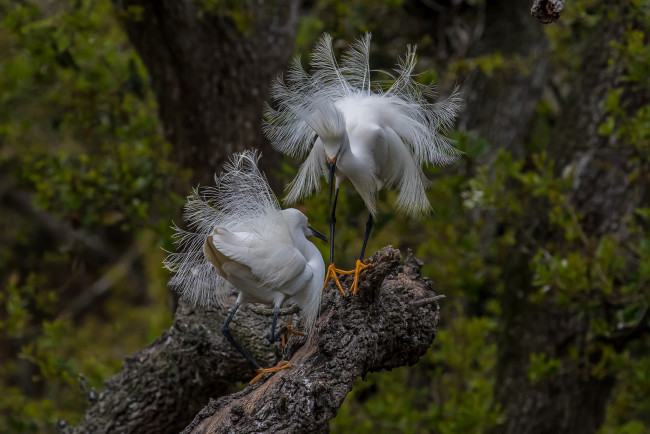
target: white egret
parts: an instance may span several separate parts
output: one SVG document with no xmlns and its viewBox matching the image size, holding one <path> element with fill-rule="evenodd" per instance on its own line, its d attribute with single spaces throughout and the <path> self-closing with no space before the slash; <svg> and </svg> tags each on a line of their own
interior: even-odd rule
<svg viewBox="0 0 650 434">
<path fill-rule="evenodd" d="M 307 238 L 313 235 L 326 241 L 325 236 L 311 228 L 305 215 L 297 209 L 281 209 L 264 176 L 257 167 L 259 154 L 247 151 L 233 155 L 219 178 L 215 176 L 216 186 L 194 190 L 186 203 L 184 216 L 188 221 L 189 231 L 174 227 L 178 253 L 170 254 L 165 261 L 166 268 L 176 273 L 170 282 L 189 301 L 204 305 L 224 303 L 229 293 L 238 292 L 237 300 L 222 328 L 222 332 L 229 341 L 255 368 L 259 375 L 251 383 L 263 374 L 290 367 L 286 361 L 273 368 L 263 369 L 241 346 L 232 336 L 228 325 L 242 303 L 248 302 L 273 304 L 274 313 L 269 340 L 273 343 L 289 326 L 282 327 L 276 335 L 275 331 L 279 308 L 290 300 L 299 305 L 305 331 L 311 332 L 318 314 L 322 290 L 321 284 L 325 276 L 325 265 L 319 250 Z"/>
<path fill-rule="evenodd" d="M 332 49 L 332 38 L 325 33 L 312 52 L 312 75 L 304 71 L 299 56 L 291 64 L 286 79 L 281 76 L 272 84 L 271 95 L 277 104 L 277 109 L 267 108 L 265 131 L 275 148 L 293 157 L 305 160 L 296 177 L 288 187 L 287 203 L 293 203 L 319 190 L 320 176 L 326 176 L 329 180 L 331 204 L 333 187 L 335 191 L 330 220 L 330 261 L 324 286 L 333 278 L 345 296 L 336 273 L 355 274 L 351 290 L 356 295 L 360 270 L 370 266 L 363 263 L 366 244 L 376 215 L 375 197 L 382 187 L 395 187 L 398 191 L 394 207 L 410 216 L 422 216 L 431 210 L 425 191 L 427 180 L 421 168 L 423 162 L 441 165 L 452 163 L 460 153 L 443 134 L 449 129 L 460 105 L 460 99 L 455 91 L 447 100 L 431 103 L 435 93 L 432 85 L 423 85 L 415 81 L 413 72 L 416 62 L 415 50 L 409 46 L 404 59 L 400 59 L 395 74 L 383 72 L 393 83 L 388 87 L 370 80 L 369 53 L 371 36 L 369 32 L 350 46 L 339 65 Z M 334 267 L 334 237 L 336 205 L 339 189 L 345 179 L 349 179 L 364 201 L 369 211 L 363 244 L 354 271 L 344 272 Z"/>
</svg>

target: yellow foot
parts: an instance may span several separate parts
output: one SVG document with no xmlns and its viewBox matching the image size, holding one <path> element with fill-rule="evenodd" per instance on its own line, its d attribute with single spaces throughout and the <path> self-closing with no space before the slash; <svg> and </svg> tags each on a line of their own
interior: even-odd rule
<svg viewBox="0 0 650 434">
<path fill-rule="evenodd" d="M 358 294 L 357 293 L 358 285 L 360 272 L 365 269 L 371 267 L 372 265 L 371 263 L 365 264 L 360 260 L 358 259 L 356 262 L 355 269 L 347 273 L 354 273 L 354 279 L 350 289 L 354 295 Z"/>
<path fill-rule="evenodd" d="M 292 334 L 302 336 L 304 336 L 304 333 L 296 330 L 293 330 L 291 325 L 293 317 L 289 323 L 285 324 L 285 330 L 282 334 L 281 336 L 282 340 L 282 347 L 285 347 L 288 334 Z"/>
<path fill-rule="evenodd" d="M 270 368 L 261 368 L 257 370 L 258 375 L 252 379 L 248 384 L 252 386 L 256 382 L 263 377 L 264 374 L 277 372 L 283 369 L 291 368 L 291 364 L 287 361 L 282 361 L 274 367 Z"/>
<path fill-rule="evenodd" d="M 336 269 L 333 263 L 329 265 L 327 271 L 325 281 L 323 285 L 323 290 L 325 289 L 329 281 L 333 279 L 341 292 L 342 292 L 343 296 L 346 296 L 346 294 L 342 287 L 342 286 L 337 276 L 337 273 L 342 274 L 352 274 L 352 271 L 347 271 Z"/>
</svg>

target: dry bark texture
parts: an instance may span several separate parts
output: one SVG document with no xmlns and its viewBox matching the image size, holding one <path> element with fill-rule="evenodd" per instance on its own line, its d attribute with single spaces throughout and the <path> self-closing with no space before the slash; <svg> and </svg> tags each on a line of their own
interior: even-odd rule
<svg viewBox="0 0 650 434">
<path fill-rule="evenodd" d="M 367 373 L 415 363 L 426 351 L 434 339 L 439 316 L 437 303 L 429 281 L 420 277 L 419 272 L 422 264 L 410 255 L 401 266 L 399 251 L 388 246 L 369 258 L 374 266 L 364 273 L 358 296 L 343 297 L 331 284 L 324 294 L 315 337 L 303 345 L 295 340 L 287 347 L 285 356 L 292 365 L 291 369 L 283 370 L 236 394 L 211 401 L 186 429 L 183 433 L 244 432 L 328 432 L 328 421 L 335 415 L 343 400 L 358 379 Z M 347 284 L 352 283 L 348 275 Z"/>
<path fill-rule="evenodd" d="M 141 19 L 135 19 L 132 14 L 125 13 L 124 24 L 127 32 L 148 70 L 157 99 L 166 138 L 174 145 L 175 155 L 182 166 L 193 170 L 194 182 L 209 183 L 215 170 L 230 153 L 253 147 L 258 148 L 265 146 L 261 130 L 262 108 L 267 99 L 269 84 L 274 76 L 283 71 L 292 51 L 298 16 L 299 1 L 248 0 L 240 2 L 214 2 L 215 9 L 207 12 L 200 1 L 188 0 L 114 0 L 119 10 L 127 12 L 132 5 L 143 8 Z M 270 152 L 262 162 L 269 165 Z M 230 17 L 235 15 L 242 17 L 236 22 Z"/>
<path fill-rule="evenodd" d="M 146 348 L 126 359 L 120 373 L 107 381 L 105 388 L 76 427 L 61 427 L 63 433 L 176 433 L 183 429 L 204 405 L 208 404 L 184 432 L 293 432 L 328 431 L 328 424 L 359 377 L 367 373 L 415 363 L 427 350 L 435 337 L 439 308 L 430 282 L 420 276 L 421 262 L 409 255 L 401 264 L 399 250 L 386 246 L 370 258 L 374 265 L 363 273 L 358 296 L 344 297 L 331 285 L 324 293 L 316 334 L 310 339 L 292 336 L 284 350 L 284 359 L 291 362 L 293 367 L 268 376 L 240 392 L 217 400 L 209 400 L 232 392 L 237 381 L 249 381 L 255 372 L 223 337 L 220 330 L 228 309 L 200 310 L 182 303 L 176 314 L 173 327 Z M 279 361 L 278 346 L 269 346 L 264 336 L 268 334 L 271 320 L 244 309 L 235 316 L 230 328 L 233 333 L 263 366 L 273 366 Z M 346 286 L 352 282 L 350 278 L 341 280 Z"/>
</svg>

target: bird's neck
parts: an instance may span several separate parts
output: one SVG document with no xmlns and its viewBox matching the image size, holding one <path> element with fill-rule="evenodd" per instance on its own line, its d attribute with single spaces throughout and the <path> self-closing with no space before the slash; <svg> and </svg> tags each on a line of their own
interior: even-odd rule
<svg viewBox="0 0 650 434">
<path fill-rule="evenodd" d="M 345 132 L 344 130 L 340 144 L 339 158 L 341 158 L 345 155 L 351 155 L 351 150 L 349 137 L 346 130 Z"/>
</svg>

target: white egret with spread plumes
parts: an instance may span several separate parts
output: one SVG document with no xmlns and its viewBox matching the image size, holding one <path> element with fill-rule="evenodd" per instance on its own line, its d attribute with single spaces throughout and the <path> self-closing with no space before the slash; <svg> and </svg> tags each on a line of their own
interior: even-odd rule
<svg viewBox="0 0 650 434">
<path fill-rule="evenodd" d="M 305 159 L 297 175 L 288 187 L 287 203 L 292 204 L 318 190 L 321 176 L 328 177 L 331 203 L 334 187 L 335 191 L 330 220 L 330 262 L 323 287 L 333 278 L 341 291 L 345 295 L 336 273 L 355 274 L 351 290 L 356 295 L 360 271 L 372 264 L 363 264 L 366 245 L 377 211 L 374 198 L 382 187 L 395 187 L 398 192 L 395 202 L 396 209 L 411 216 L 422 216 L 431 210 L 425 191 L 428 182 L 421 168 L 424 163 L 443 165 L 453 162 L 460 154 L 443 134 L 449 130 L 460 106 L 460 99 L 456 92 L 446 99 L 435 103 L 430 102 L 435 95 L 433 86 L 417 83 L 414 74 L 416 59 L 415 49 L 408 47 L 405 57 L 399 61 L 394 74 L 382 71 L 371 71 L 369 65 L 370 33 L 353 43 L 338 63 L 332 49 L 332 38 L 325 33 L 312 52 L 312 75 L 303 69 L 299 56 L 294 59 L 285 78 L 281 76 L 272 84 L 271 93 L 277 108 L 267 108 L 265 131 L 275 148 L 295 158 Z M 336 269 L 334 265 L 334 238 L 336 205 L 340 186 L 346 179 L 350 180 L 370 211 L 360 255 L 354 270 L 349 272 Z M 371 73 L 389 78 L 383 82 L 371 81 Z"/>
<path fill-rule="evenodd" d="M 166 268 L 176 273 L 169 283 L 188 301 L 203 305 L 224 304 L 227 297 L 234 292 L 238 293 L 237 300 L 222 328 L 222 332 L 231 344 L 252 364 L 259 374 L 251 383 L 263 374 L 290 367 L 286 361 L 273 368 L 263 369 L 230 334 L 229 325 L 241 304 L 248 302 L 272 304 L 274 309 L 269 341 L 274 342 L 289 327 L 283 326 L 276 335 L 275 330 L 279 309 L 285 302 L 292 301 L 298 305 L 305 332 L 311 332 L 318 315 L 325 271 L 324 261 L 318 249 L 307 239 L 313 235 L 326 241 L 326 237 L 313 229 L 302 212 L 294 208 L 282 210 L 266 179 L 256 166 L 260 156 L 255 152 L 246 151 L 232 156 L 220 177 L 215 177 L 216 186 L 197 189 L 188 197 L 184 215 L 188 222 L 189 231 L 175 227 L 177 253 L 170 254 L 165 261 Z"/>
</svg>

